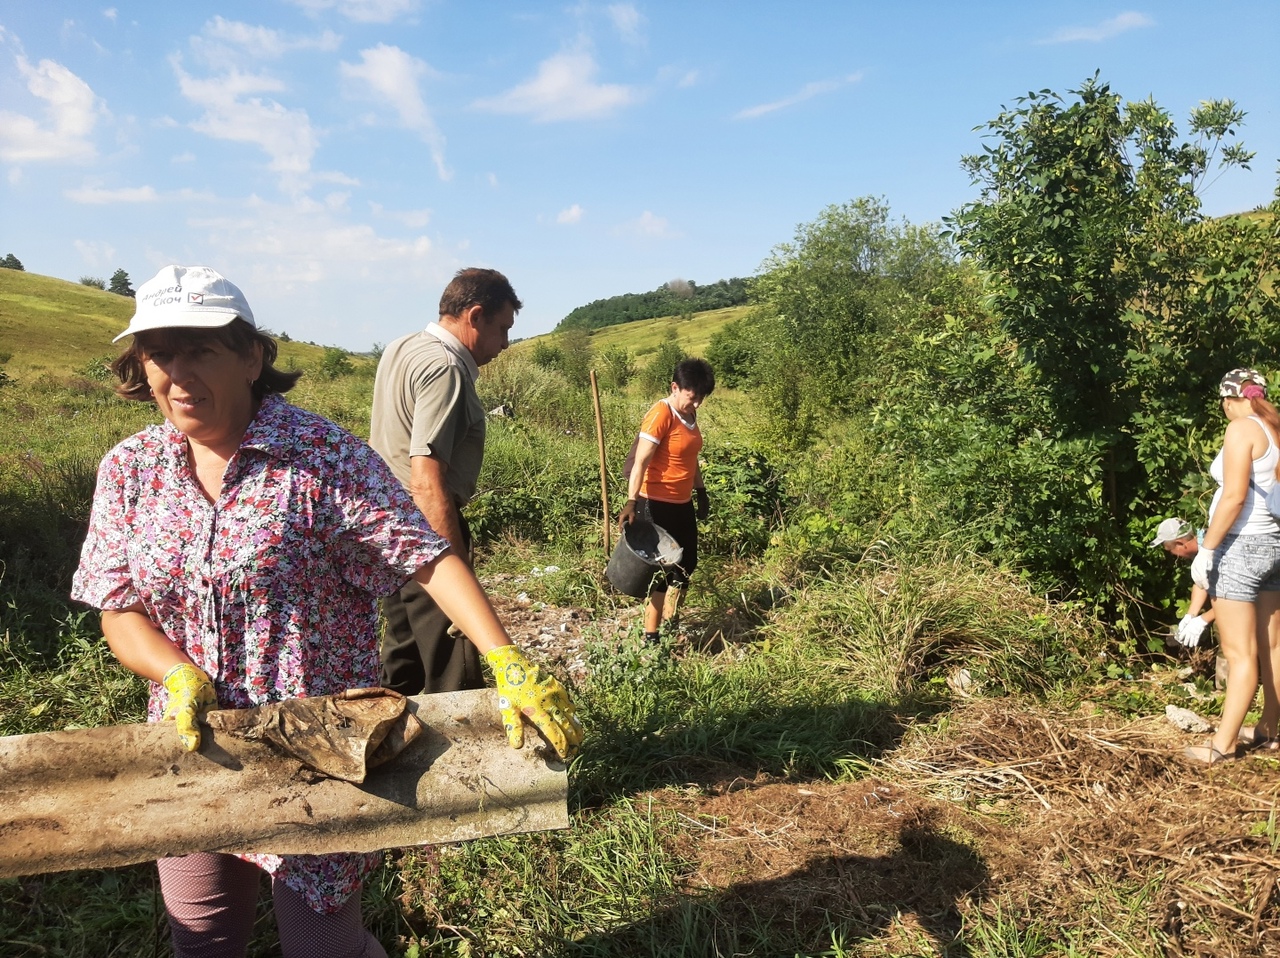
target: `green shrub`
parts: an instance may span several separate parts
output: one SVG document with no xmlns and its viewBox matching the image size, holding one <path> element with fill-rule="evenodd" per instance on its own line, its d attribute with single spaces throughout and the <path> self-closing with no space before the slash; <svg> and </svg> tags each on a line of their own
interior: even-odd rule
<svg viewBox="0 0 1280 958">
<path fill-rule="evenodd" d="M 651 354 L 647 362 L 641 370 L 636 380 L 642 393 L 656 397 L 667 395 L 670 391 L 672 375 L 677 364 L 688 356 L 677 342 L 668 340 L 660 344 Z"/>
<path fill-rule="evenodd" d="M 354 371 L 349 355 L 345 350 L 333 347 L 327 347 L 324 352 L 319 364 L 317 375 L 323 380 L 332 380 L 349 375 Z"/>
<path fill-rule="evenodd" d="M 768 544 L 772 531 L 782 523 L 787 506 L 782 493 L 782 477 L 778 466 L 761 451 L 730 442 L 708 442 L 703 451 L 703 477 L 712 506 L 699 549 L 711 553 L 739 556 L 758 554 Z"/>
<path fill-rule="evenodd" d="M 599 358 L 601 384 L 606 387 L 618 390 L 624 389 L 636 375 L 637 366 L 625 346 L 617 345 L 605 349 Z"/>
</svg>

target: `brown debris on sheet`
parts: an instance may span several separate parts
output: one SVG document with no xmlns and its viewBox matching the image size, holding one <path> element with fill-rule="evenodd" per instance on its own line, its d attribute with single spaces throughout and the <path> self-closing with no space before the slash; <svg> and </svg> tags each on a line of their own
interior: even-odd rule
<svg viewBox="0 0 1280 958">
<path fill-rule="evenodd" d="M 406 697 L 384 688 L 351 689 L 336 695 L 287 700 L 250 709 L 211 711 L 206 718 L 211 727 L 250 741 L 264 742 L 322 776 L 358 784 L 363 783 L 368 770 L 392 759 L 423 732 L 423 724 L 409 711 Z"/>
</svg>

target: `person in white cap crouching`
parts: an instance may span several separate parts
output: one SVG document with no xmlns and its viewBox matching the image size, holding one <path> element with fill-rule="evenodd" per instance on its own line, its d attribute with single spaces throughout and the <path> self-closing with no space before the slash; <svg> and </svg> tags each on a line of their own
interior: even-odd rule
<svg viewBox="0 0 1280 958">
<path fill-rule="evenodd" d="M 1193 582 L 1190 602 L 1187 611 L 1178 624 L 1173 640 L 1189 649 L 1198 646 L 1202 636 L 1216 616 L 1212 607 L 1206 608 L 1209 602 L 1208 590 Z M 1150 544 L 1151 548 L 1162 547 L 1169 554 L 1179 559 L 1190 561 L 1194 559 L 1199 550 L 1197 531 L 1189 523 L 1177 517 L 1162 520 L 1157 530 L 1155 538 Z"/>
</svg>

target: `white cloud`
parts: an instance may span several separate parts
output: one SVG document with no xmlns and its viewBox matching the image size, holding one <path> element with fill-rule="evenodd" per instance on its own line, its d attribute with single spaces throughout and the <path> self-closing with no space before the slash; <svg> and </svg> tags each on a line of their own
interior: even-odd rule
<svg viewBox="0 0 1280 958">
<path fill-rule="evenodd" d="M 155 190 L 150 186 L 116 189 L 112 190 L 95 187 L 84 186 L 78 189 L 64 191 L 64 196 L 72 202 L 91 205 L 99 205 L 123 203 L 143 203 L 156 201 L 159 197 Z"/>
<path fill-rule="evenodd" d="M 403 210 L 399 211 L 387 210 L 382 204 L 370 201 L 369 206 L 371 211 L 375 216 L 384 217 L 412 229 L 421 229 L 429 224 L 431 217 L 431 212 L 429 208 L 425 208 L 417 210 Z"/>
<path fill-rule="evenodd" d="M 266 202 L 255 197 L 247 201 L 242 215 L 225 215 L 206 219 L 192 218 L 189 222 L 194 229 L 207 232 L 204 242 L 212 246 L 224 248 L 229 256 L 247 262 L 277 262 L 277 269 L 300 278 L 310 276 L 317 280 L 343 276 L 343 262 L 393 266 L 425 258 L 434 251 L 429 237 L 390 238 L 379 236 L 371 225 L 337 219 L 330 208 L 313 202 L 301 202 L 290 205 Z"/>
<path fill-rule="evenodd" d="M 403 16 L 416 12 L 420 5 L 420 0 L 287 0 L 308 13 L 314 15 L 332 10 L 352 21 L 364 23 L 389 23 Z"/>
<path fill-rule="evenodd" d="M 631 3 L 617 3 L 608 6 L 607 11 L 614 27 L 624 42 L 636 46 L 641 46 L 646 42 L 642 30 L 644 18 Z"/>
<path fill-rule="evenodd" d="M 678 237 L 680 234 L 672 230 L 667 219 L 656 215 L 646 209 L 639 218 L 623 224 L 618 228 L 617 232 L 646 239 L 669 239 Z"/>
<path fill-rule="evenodd" d="M 358 64 L 343 62 L 340 67 L 343 76 L 360 84 L 377 99 L 388 105 L 397 113 L 401 126 L 418 134 L 428 146 L 440 180 L 447 180 L 452 176 L 445 163 L 444 151 L 445 139 L 438 129 L 420 90 L 420 78 L 434 73 L 428 64 L 393 46 L 380 45 L 360 52 L 362 62 Z"/>
<path fill-rule="evenodd" d="M 116 249 L 109 244 L 96 241 L 84 241 L 78 239 L 72 242 L 74 247 L 88 266 L 94 269 L 102 269 L 109 268 L 116 263 Z"/>
<path fill-rule="evenodd" d="M 312 37 L 291 37 L 277 30 L 224 19 L 217 15 L 203 26 L 201 36 L 192 38 L 192 46 L 206 62 L 216 63 L 234 54 L 226 51 L 229 46 L 255 60 L 277 59 L 294 50 L 334 51 L 341 45 L 340 35 L 328 30 Z"/>
<path fill-rule="evenodd" d="M 843 87 L 861 81 L 863 73 L 859 72 L 844 77 L 809 83 L 796 93 L 783 99 L 743 109 L 735 115 L 735 119 L 754 119 L 769 113 L 790 107 L 819 95 L 833 92 Z"/>
<path fill-rule="evenodd" d="M 17 54 L 15 61 L 31 95 L 45 102 L 45 121 L 10 111 L 0 111 L 0 158 L 10 162 L 75 161 L 92 159 L 97 153 L 91 137 L 99 115 L 105 113 L 105 108 L 88 84 L 61 64 L 51 60 L 41 60 L 34 68 L 23 54 Z"/>
<path fill-rule="evenodd" d="M 111 7 L 103 10 L 102 15 L 107 19 L 113 22 L 117 20 L 118 13 L 117 8 Z"/>
<path fill-rule="evenodd" d="M 559 224 L 576 224 L 581 220 L 584 212 L 581 206 L 575 203 L 571 206 L 563 210 L 557 216 L 555 221 Z"/>
<path fill-rule="evenodd" d="M 268 76 L 243 73 L 234 69 L 225 74 L 200 80 L 186 73 L 176 57 L 172 61 L 182 95 L 206 111 L 191 127 L 216 139 L 253 144 L 263 150 L 270 158 L 269 168 L 274 172 L 293 175 L 309 172 L 317 141 L 306 112 L 302 110 L 289 110 L 276 101 L 253 95 L 280 91 L 283 85 Z"/>
<path fill-rule="evenodd" d="M 1126 11 L 1112 18 L 1103 21 L 1093 27 L 1069 27 L 1061 28 L 1050 37 L 1035 42 L 1042 44 L 1053 44 L 1075 42 L 1100 42 L 1111 39 L 1130 30 L 1153 26 L 1156 22 L 1147 15 L 1132 11 Z"/>
<path fill-rule="evenodd" d="M 699 71 L 695 70 L 691 70 L 682 75 L 676 85 L 681 88 L 687 88 L 696 85 L 699 80 Z"/>
<path fill-rule="evenodd" d="M 498 96 L 478 100 L 473 104 L 476 108 L 501 113 L 527 115 L 539 122 L 604 118 L 639 99 L 638 94 L 631 88 L 621 85 L 597 83 L 594 78 L 599 68 L 589 53 L 559 53 L 541 62 L 536 77 Z"/>
</svg>

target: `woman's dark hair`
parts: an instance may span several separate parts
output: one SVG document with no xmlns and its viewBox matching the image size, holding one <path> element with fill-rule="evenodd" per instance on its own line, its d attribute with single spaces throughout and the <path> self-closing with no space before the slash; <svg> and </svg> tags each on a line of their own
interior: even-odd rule
<svg viewBox="0 0 1280 958">
<path fill-rule="evenodd" d="M 259 331 L 239 316 L 230 323 L 216 328 L 171 327 L 136 333 L 126 350 L 113 361 L 110 368 L 120 381 L 115 391 L 121 398 L 151 402 L 152 398 L 143 363 L 148 352 L 157 351 L 183 353 L 213 342 L 243 357 L 252 356 L 254 344 L 260 344 L 262 351 L 262 371 L 251 387 L 254 399 L 259 401 L 268 393 L 283 393 L 294 387 L 302 371 L 281 371 L 273 366 L 278 353 L 276 341 L 270 336 Z"/>
<path fill-rule="evenodd" d="M 702 359 L 684 359 L 677 364 L 673 373 L 672 380 L 682 389 L 692 390 L 697 395 L 705 397 L 711 394 L 715 386 L 715 379 L 714 372 L 709 363 Z"/>
</svg>

